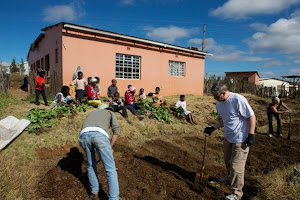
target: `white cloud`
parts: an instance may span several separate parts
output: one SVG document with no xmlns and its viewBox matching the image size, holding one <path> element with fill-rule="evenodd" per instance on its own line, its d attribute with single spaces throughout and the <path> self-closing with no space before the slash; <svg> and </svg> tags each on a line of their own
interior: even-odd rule
<svg viewBox="0 0 300 200">
<path fill-rule="evenodd" d="M 174 26 L 171 26 L 167 27 L 160 27 L 156 28 L 152 27 L 145 27 L 144 29 L 147 31 L 146 36 L 153 39 L 169 43 L 174 43 L 175 41 L 175 40 L 190 36 L 191 35 L 199 32 L 199 28 L 194 28 L 188 29 Z"/>
<path fill-rule="evenodd" d="M 44 15 L 44 21 L 50 22 L 67 21 L 72 21 L 76 18 L 76 14 L 74 8 L 71 7 L 73 6 L 65 5 L 58 5 L 56 6 L 51 6 L 46 8 L 43 13 Z"/>
<path fill-rule="evenodd" d="M 254 50 L 262 52 L 272 52 L 276 51 L 280 53 L 287 54 L 299 54 L 300 52 L 300 11 L 295 11 L 289 19 L 282 18 L 270 25 L 264 30 L 256 33 L 250 38 L 247 41 L 250 47 Z"/>
<path fill-rule="evenodd" d="M 250 28 L 251 28 L 258 31 L 265 31 L 269 28 L 268 27 L 266 24 L 260 23 L 252 23 L 251 25 L 250 23 Z"/>
<path fill-rule="evenodd" d="M 70 21 L 74 21 L 74 20 L 83 16 L 86 14 L 85 10 L 83 7 L 85 3 L 85 1 L 83 0 L 73 0 L 70 4 L 66 5 L 60 5 L 50 6 L 44 9 L 43 12 L 43 20 L 47 22 L 55 22 L 66 21 L 66 22 Z"/>
<path fill-rule="evenodd" d="M 229 0 L 221 6 L 217 8 L 210 13 L 214 16 L 216 16 L 221 17 L 227 19 L 244 19 L 249 17 L 250 16 L 258 15 L 265 14 L 263 15 L 270 14 L 274 14 L 286 9 L 300 2 L 299 0 Z"/>
<path fill-rule="evenodd" d="M 288 62 L 284 62 L 277 60 L 273 60 L 271 61 L 266 63 L 261 66 L 260 68 L 264 68 L 277 67 L 288 66 L 292 64 Z"/>
<path fill-rule="evenodd" d="M 123 0 L 119 1 L 120 5 L 125 5 L 123 6 L 131 5 L 135 5 L 135 0 Z"/>
<path fill-rule="evenodd" d="M 289 70 L 291 73 L 296 74 L 300 74 L 300 68 L 293 68 Z"/>
<path fill-rule="evenodd" d="M 270 60 L 270 58 L 266 58 L 254 56 L 251 56 L 251 53 L 245 52 L 246 51 L 237 50 L 234 46 L 230 45 L 223 45 L 217 44 L 217 42 L 212 38 L 207 38 L 205 41 L 205 51 L 208 51 L 214 54 L 211 58 L 210 56 L 209 59 L 221 61 L 234 61 L 255 62 L 259 62 L 266 61 Z M 190 46 L 194 46 L 201 47 L 202 43 L 202 39 L 198 38 L 194 38 L 187 41 Z"/>
</svg>

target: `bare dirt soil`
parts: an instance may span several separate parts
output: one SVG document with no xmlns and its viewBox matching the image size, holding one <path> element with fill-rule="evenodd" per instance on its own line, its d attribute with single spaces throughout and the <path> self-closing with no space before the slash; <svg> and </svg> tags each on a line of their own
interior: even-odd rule
<svg viewBox="0 0 300 200">
<path fill-rule="evenodd" d="M 154 140 L 134 149 L 130 147 L 125 139 L 120 139 L 116 145 L 114 154 L 119 178 L 120 190 L 120 198 L 125 199 L 205 199 L 216 200 L 224 198 L 224 194 L 225 189 L 213 187 L 208 184 L 203 192 L 198 192 L 193 189 L 193 184 L 196 171 L 200 169 L 203 149 L 203 139 L 199 137 L 187 136 L 179 134 L 175 137 Z M 40 180 L 38 186 L 39 198 L 62 199 L 88 199 L 89 186 L 86 171 L 86 160 L 83 152 L 80 147 L 67 147 L 63 149 L 52 150 L 49 154 L 44 150 L 39 154 L 41 159 L 45 161 L 51 157 L 61 155 L 61 160 L 46 173 Z M 299 136 L 295 134 L 300 132 L 300 120 L 295 120 L 293 124 L 293 132 L 295 135 L 291 141 L 284 139 L 274 138 L 270 138 L 263 134 L 257 134 L 256 139 L 256 145 L 251 148 L 247 162 L 245 180 L 244 195 L 243 199 L 250 199 L 256 196 L 259 191 L 259 186 L 257 180 L 257 176 L 263 176 L 276 168 L 284 167 L 296 163 L 300 162 Z M 224 176 L 224 165 L 222 159 L 222 137 L 217 135 L 218 143 L 211 143 L 208 137 L 208 149 L 206 171 L 211 181 Z M 104 169 L 101 164 L 98 164 L 99 178 L 105 192 L 107 193 L 107 183 Z M 287 132 L 288 125 L 283 123 L 283 131 Z M 103 194 L 100 199 L 107 199 L 107 195 Z M 69 149 L 69 153 L 64 153 Z"/>
</svg>

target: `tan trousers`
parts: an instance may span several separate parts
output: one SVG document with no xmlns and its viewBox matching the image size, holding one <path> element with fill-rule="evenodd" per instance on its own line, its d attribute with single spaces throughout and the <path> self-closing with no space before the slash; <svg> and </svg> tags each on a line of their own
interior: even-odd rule
<svg viewBox="0 0 300 200">
<path fill-rule="evenodd" d="M 247 158 L 249 152 L 249 148 L 244 141 L 244 143 L 230 143 L 225 137 L 224 142 L 224 159 L 229 179 L 229 183 L 231 184 L 231 188 L 234 194 L 238 195 L 240 198 L 244 195 L 242 189 L 244 185 L 244 176 L 245 166 Z"/>
</svg>

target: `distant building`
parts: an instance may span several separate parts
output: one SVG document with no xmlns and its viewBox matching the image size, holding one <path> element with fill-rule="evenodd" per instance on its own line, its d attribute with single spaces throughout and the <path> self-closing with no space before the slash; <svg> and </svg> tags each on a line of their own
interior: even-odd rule
<svg viewBox="0 0 300 200">
<path fill-rule="evenodd" d="M 10 73 L 10 63 L 5 62 L 1 62 L 0 64 L 2 69 L 0 70 L 7 72 L 5 73 Z"/>
<path fill-rule="evenodd" d="M 255 83 L 257 86 L 259 83 L 259 75 L 257 71 L 246 71 L 244 72 L 225 72 L 226 76 L 226 78 L 235 78 L 242 79 L 248 81 L 252 83 Z"/>
<path fill-rule="evenodd" d="M 4 71 L 9 74 L 10 74 L 10 65 L 12 64 L 5 62 L 4 62 L 0 63 L 0 64 L 2 67 L 2 71 Z M 30 72 L 29 66 L 27 60 L 25 63 L 24 61 L 24 66 L 25 72 L 22 74 L 26 75 L 29 75 L 29 70 Z M 20 64 L 22 63 L 18 63 L 16 64 L 18 68 L 20 68 Z"/>
<path fill-rule="evenodd" d="M 274 87 L 276 90 L 276 95 L 283 94 L 288 95 L 289 90 L 290 86 L 290 83 L 287 81 L 276 78 L 261 78 L 259 81 L 259 85 L 261 85 L 265 87 Z"/>
<path fill-rule="evenodd" d="M 112 79 L 117 79 L 119 90 L 126 91 L 129 84 L 134 85 L 137 89 L 144 88 L 146 92 L 154 92 L 156 86 L 161 87 L 162 95 L 171 95 L 188 94 L 203 95 L 205 57 L 213 55 L 206 52 L 193 50 L 187 48 L 122 34 L 69 23 L 60 23 L 43 28 L 44 33 L 40 34 L 32 44 L 28 53 L 27 59 L 29 63 L 31 72 L 35 75 L 40 68 L 46 71 L 49 79 L 53 75 L 58 74 L 54 84 L 50 84 L 50 90 L 57 93 L 62 85 L 69 85 L 72 81 L 73 75 L 76 71 L 78 66 L 80 66 L 86 78 L 98 76 L 100 80 L 101 91 L 105 91 L 110 84 Z M 106 91 L 100 94 L 106 96 Z M 57 87 L 52 90 L 52 86 Z"/>
</svg>

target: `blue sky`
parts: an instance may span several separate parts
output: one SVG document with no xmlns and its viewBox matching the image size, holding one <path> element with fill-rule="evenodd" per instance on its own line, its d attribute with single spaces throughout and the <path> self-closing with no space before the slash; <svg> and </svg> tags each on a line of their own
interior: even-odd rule
<svg viewBox="0 0 300 200">
<path fill-rule="evenodd" d="M 14 56 L 19 63 L 22 58 L 26 59 L 29 47 L 44 27 L 63 21 L 135 36 L 187 47 L 190 46 L 201 47 L 203 24 L 206 23 L 206 31 L 205 50 L 215 55 L 206 59 L 205 71 L 210 74 L 222 75 L 227 71 L 258 71 L 261 77 L 279 77 L 283 75 L 300 75 L 300 0 L 187 0 L 63 0 L 59 1 L 23 0 L 11 0 L 0 3 L 0 22 L 1 26 L 0 41 L 0 61 L 10 62 Z"/>
</svg>

